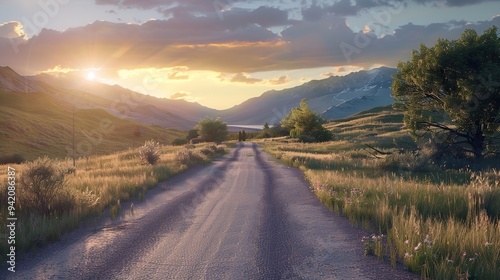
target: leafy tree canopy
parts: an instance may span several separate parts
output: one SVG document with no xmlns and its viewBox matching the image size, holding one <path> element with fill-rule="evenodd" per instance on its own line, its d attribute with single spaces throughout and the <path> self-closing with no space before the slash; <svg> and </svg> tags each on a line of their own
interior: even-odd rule
<svg viewBox="0 0 500 280">
<path fill-rule="evenodd" d="M 303 99 L 300 104 L 299 108 L 294 108 L 285 116 L 281 122 L 283 128 L 290 130 L 290 136 L 294 138 L 298 138 L 306 142 L 322 142 L 332 140 L 333 137 L 331 132 L 326 129 L 322 126 L 326 121 L 318 114 L 310 110 L 306 99 Z"/>
<path fill-rule="evenodd" d="M 198 131 L 199 136 L 203 141 L 220 143 L 228 138 L 228 133 L 227 124 L 219 118 L 214 118 L 206 117 L 199 122 L 195 127 Z"/>
<path fill-rule="evenodd" d="M 472 154 L 476 159 L 482 159 L 488 152 L 497 152 L 495 142 L 500 123 L 500 39 L 497 33 L 497 27 L 492 27 L 479 36 L 474 30 L 466 29 L 459 39 L 450 41 L 443 39 L 439 39 L 436 45 L 429 48 L 422 44 L 419 51 L 413 50 L 411 61 L 398 63 L 398 72 L 394 77 L 392 88 L 395 100 L 394 107 L 405 111 L 404 121 L 410 132 L 417 139 L 427 135 L 432 136 L 449 147 L 453 147 Z"/>
</svg>

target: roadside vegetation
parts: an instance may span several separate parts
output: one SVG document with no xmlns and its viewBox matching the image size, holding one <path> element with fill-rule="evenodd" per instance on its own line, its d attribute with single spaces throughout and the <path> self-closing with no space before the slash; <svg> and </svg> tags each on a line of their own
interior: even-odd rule
<svg viewBox="0 0 500 280">
<path fill-rule="evenodd" d="M 163 146 L 153 141 L 147 141 L 142 147 L 106 155 L 77 158 L 75 169 L 70 158 L 65 160 L 42 158 L 26 163 L 8 165 L 15 168 L 17 197 L 15 214 L 17 218 L 16 247 L 19 253 L 59 239 L 62 234 L 76 228 L 88 218 L 109 215 L 114 218 L 120 215 L 120 203 L 132 199 L 142 200 L 147 190 L 161 182 L 195 165 L 206 163 L 225 153 L 225 146 L 209 143 L 181 146 Z M 7 182 L 7 165 L 0 165 L 0 180 Z M 7 206 L 0 209 L 0 224 L 6 224 Z M 7 253 L 7 241 L 0 243 L 1 260 L 5 258 Z M 7 197 L 6 188 L 0 188 L 0 197 Z M 1 227 L 0 235 L 6 234 L 6 227 Z"/>
<path fill-rule="evenodd" d="M 401 152 L 401 147 L 411 150 L 418 149 L 402 124 L 403 114 L 388 107 L 381 107 L 349 118 L 328 123 L 324 126 L 334 133 L 337 140 L 323 143 L 301 143 L 294 139 L 286 138 L 265 139 L 260 142 L 268 152 L 285 163 L 303 170 L 320 201 L 333 211 L 349 218 L 354 225 L 362 226 L 375 234 L 363 240 L 366 254 L 373 254 L 395 263 L 402 260 L 409 270 L 431 279 L 498 279 L 500 275 L 500 226 L 498 222 L 500 215 L 500 160 L 489 158 L 490 164 L 495 167 L 475 172 L 469 168 L 449 169 L 432 163 L 432 160 L 421 155 L 417 161 L 414 154 Z M 375 153 L 374 148 L 386 154 Z"/>
<path fill-rule="evenodd" d="M 374 231 L 373 235 L 362 239 L 366 254 L 390 259 L 393 265 L 402 260 L 410 271 L 418 273 L 425 279 L 500 279 L 500 161 L 499 155 L 500 125 L 500 82 L 495 80 L 500 72 L 500 40 L 497 33 L 497 27 L 493 27 L 480 36 L 474 30 L 466 30 L 458 40 L 451 41 L 440 39 L 434 47 L 421 46 L 419 51 L 413 51 L 411 61 L 400 63 L 393 82 L 394 108 L 388 107 L 376 108 L 345 119 L 328 123 L 324 127 L 334 135 L 336 141 L 319 144 L 306 144 L 290 138 L 275 139 L 263 142 L 266 150 L 288 164 L 302 169 L 321 202 L 334 211 L 347 217 L 354 223 Z"/>
</svg>

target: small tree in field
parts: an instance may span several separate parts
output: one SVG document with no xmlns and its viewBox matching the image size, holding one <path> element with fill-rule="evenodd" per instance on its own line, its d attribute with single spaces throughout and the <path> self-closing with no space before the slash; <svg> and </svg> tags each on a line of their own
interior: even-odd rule
<svg viewBox="0 0 500 280">
<path fill-rule="evenodd" d="M 210 142 L 220 143 L 227 139 L 228 135 L 228 131 L 227 124 L 219 118 L 212 118 L 208 117 L 203 119 L 197 124 L 196 128 L 198 131 L 199 136 L 203 141 Z"/>
<path fill-rule="evenodd" d="M 318 114 L 311 111 L 307 103 L 306 99 L 303 99 L 300 104 L 299 108 L 293 108 L 285 118 L 281 121 L 281 125 L 286 129 L 290 130 L 290 136 L 294 138 L 298 138 L 306 142 L 323 142 L 332 140 L 333 136 L 332 133 L 322 126 L 326 121 Z"/>
<path fill-rule="evenodd" d="M 477 159 L 482 159 L 486 153 L 496 152 L 496 137 L 500 124 L 500 40 L 498 36 L 496 27 L 492 27 L 479 36 L 474 30 L 467 30 L 462 34 L 460 39 L 451 41 L 443 39 L 438 40 L 437 44 L 431 48 L 421 45 L 419 51 L 413 51 L 411 61 L 399 63 L 398 68 L 399 72 L 395 75 L 392 87 L 395 100 L 394 108 L 404 110 L 404 121 L 412 136 L 417 139 L 429 134 L 442 143 L 442 147 L 457 149 L 471 154 Z"/>
<path fill-rule="evenodd" d="M 188 135 L 186 136 L 186 140 L 189 141 L 192 139 L 199 137 L 198 132 L 198 130 L 194 129 L 192 129 L 188 131 Z"/>
</svg>

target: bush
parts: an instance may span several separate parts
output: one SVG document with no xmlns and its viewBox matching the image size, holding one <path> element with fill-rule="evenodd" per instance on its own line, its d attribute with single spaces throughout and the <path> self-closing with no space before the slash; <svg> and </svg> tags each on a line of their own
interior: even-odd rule
<svg viewBox="0 0 500 280">
<path fill-rule="evenodd" d="M 196 138 L 194 138 L 190 140 L 190 144 L 197 144 L 205 142 L 202 138 L 198 137 Z"/>
<path fill-rule="evenodd" d="M 183 138 L 177 138 L 172 141 L 172 145 L 177 146 L 179 146 L 187 144 L 189 141 L 187 139 Z"/>
<path fill-rule="evenodd" d="M 400 172 L 405 171 L 418 172 L 422 172 L 431 171 L 433 167 L 435 167 L 426 155 L 411 153 L 400 153 L 396 154 L 391 154 L 380 160 L 377 164 L 378 168 L 384 171 L 395 171 Z"/>
<path fill-rule="evenodd" d="M 207 156 L 211 156 L 215 154 L 223 154 L 225 151 L 225 149 L 223 145 L 217 145 L 214 143 L 210 144 L 209 144 L 201 148 L 200 151 L 201 153 Z"/>
<path fill-rule="evenodd" d="M 19 197 L 21 206 L 26 209 L 31 210 L 43 215 L 48 215 L 56 213 L 61 213 L 73 207 L 69 196 L 62 190 L 65 183 L 65 174 L 49 157 L 44 157 L 28 163 L 26 168 L 22 173 L 20 177 L 20 184 L 21 188 Z"/>
<path fill-rule="evenodd" d="M 145 164 L 149 164 L 154 165 L 159 161 L 160 157 L 160 144 L 157 142 L 155 142 L 152 140 L 148 141 L 147 140 L 143 146 L 139 148 L 139 157 L 142 163 Z"/>
<path fill-rule="evenodd" d="M 17 154 L 12 154 L 0 157 L 0 164 L 19 164 L 24 162 L 25 160 L 25 159 L 22 155 L 15 153 Z"/>
<path fill-rule="evenodd" d="M 198 151 L 191 149 L 185 149 L 177 152 L 175 156 L 175 159 L 179 164 L 189 166 L 187 167 L 192 166 L 200 164 L 204 162 L 204 158 L 200 155 L 199 151 Z"/>
<path fill-rule="evenodd" d="M 300 135 L 299 137 L 298 135 L 298 139 L 300 142 L 307 143 L 312 143 L 316 142 L 316 138 L 311 136 L 304 135 Z"/>
</svg>

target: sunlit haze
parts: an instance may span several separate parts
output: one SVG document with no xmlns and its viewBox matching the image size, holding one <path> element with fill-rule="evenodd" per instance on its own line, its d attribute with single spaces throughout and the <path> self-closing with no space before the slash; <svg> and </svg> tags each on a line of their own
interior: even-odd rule
<svg viewBox="0 0 500 280">
<path fill-rule="evenodd" d="M 205 106 L 218 109 L 229 108 L 268 90 L 290 88 L 312 80 L 383 66 L 395 67 L 398 61 L 409 59 L 412 49 L 417 49 L 421 43 L 432 45 L 439 38 L 456 39 L 467 27 L 481 32 L 494 25 L 500 26 L 500 5 L 498 1 L 477 0 L 329 1 L 301 1 L 285 0 L 261 1 L 191 0 L 187 1 L 169 0 L 158 1 L 78 0 L 49 0 L 33 1 L 3 1 L 0 11 L 0 66 L 9 66 L 23 75 L 32 75 L 41 73 L 60 74 L 76 73 L 89 80 L 118 85 L 153 96 L 197 102 Z"/>
</svg>

